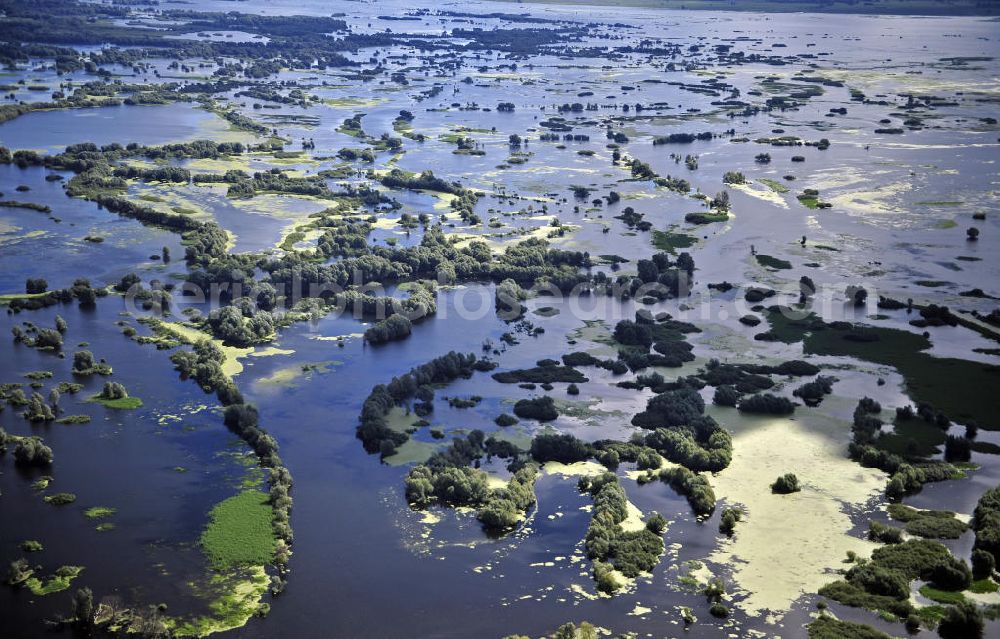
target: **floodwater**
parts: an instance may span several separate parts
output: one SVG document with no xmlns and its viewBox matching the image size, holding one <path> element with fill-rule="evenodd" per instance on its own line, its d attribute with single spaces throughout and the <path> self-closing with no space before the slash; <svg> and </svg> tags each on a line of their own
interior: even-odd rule
<svg viewBox="0 0 1000 639">
<path fill-rule="evenodd" d="M 401 157 L 383 152 L 365 169 L 426 171 L 488 192 L 475 210 L 485 224 L 469 228 L 429 193 L 392 193 L 406 212 L 448 217 L 444 229 L 502 246 L 532 234 L 545 238 L 552 216 L 574 228 L 551 241 L 557 247 L 636 259 L 654 252 L 649 233 L 627 229 L 616 217 L 630 205 L 656 228 L 690 233 L 697 269 L 692 311 L 673 300 L 648 307 L 700 325 L 705 333 L 690 336 L 698 360 L 682 369 L 659 370 L 669 379 L 695 370 L 711 359 L 770 362 L 801 357 L 801 346 L 754 341 L 755 329 L 735 321 L 750 310 L 737 292 L 703 298 L 708 282 L 759 283 L 794 292 L 801 274 L 838 291 L 820 310 L 827 319 L 864 318 L 838 298 L 847 282 L 863 284 L 874 293 L 989 313 L 996 300 L 959 295 L 972 287 L 1000 297 L 996 126 L 980 119 L 996 116 L 998 62 L 995 22 L 977 19 L 687 12 L 458 2 L 453 10 L 520 12 L 556 20 L 601 23 L 598 32 L 703 47 L 729 44 L 748 53 L 784 55 L 786 63 L 669 70 L 656 56 L 562 57 L 555 51 L 512 61 L 466 53 L 456 73 L 428 64 L 405 85 L 359 82 L 342 69 L 282 71 L 278 79 L 299 81 L 328 103 L 255 110 L 250 98 L 225 97 L 293 141 L 311 137 L 317 148 L 291 163 L 254 156 L 249 170 L 291 167 L 307 176 L 340 165 L 335 151 L 363 144 L 335 128 L 358 112 L 367 135 L 391 134 L 399 109 L 411 110 L 423 143 L 406 139 Z M 409 509 L 402 494 L 407 465 L 385 464 L 365 453 L 355 435 L 360 406 L 372 387 L 448 351 L 477 352 L 512 329 L 492 312 L 492 284 L 473 283 L 440 291 L 438 316 L 417 324 L 408 340 L 372 347 L 356 337 L 366 326 L 352 317 L 327 317 L 285 328 L 273 343 L 283 354 L 245 358 L 236 381 L 275 439 L 294 478 L 293 548 L 288 585 L 266 616 L 228 634 L 243 637 L 444 637 L 542 635 L 571 620 L 652 636 L 803 636 L 818 596 L 779 583 L 766 600 L 793 602 L 764 614 L 740 605 L 748 596 L 735 563 L 767 556 L 722 539 L 717 530 L 725 493 L 711 519 L 696 521 L 685 499 L 658 481 L 641 487 L 618 470 L 629 499 L 646 515 L 657 510 L 669 520 L 664 559 L 627 593 L 597 597 L 581 541 L 591 518 L 573 477 L 542 475 L 537 484 L 538 503 L 523 528 L 503 539 L 488 539 L 471 514 L 433 508 L 438 524 Z M 206 605 L 185 585 L 205 570 L 197 542 L 212 506 L 236 492 L 247 475 L 246 448 L 224 429 L 214 397 L 176 376 L 166 352 L 126 339 L 116 321 L 134 322 L 114 295 L 89 312 L 66 306 L 0 317 L 0 335 L 26 320 L 50 328 L 57 312 L 69 322 L 65 351 L 84 342 L 145 405 L 136 411 L 113 411 L 85 401 L 104 380 L 89 379 L 80 394 L 62 398 L 65 412 L 91 414 L 91 424 L 31 426 L 8 409 L 0 412 L 0 425 L 12 434 L 41 434 L 56 453 L 52 489 L 77 493 L 77 503 L 56 508 L 29 487 L 42 473 L 17 471 L 8 454 L 0 463 L 0 558 L 14 557 L 25 538 L 43 542 L 44 575 L 65 564 L 86 566 L 76 583 L 131 604 L 166 603 L 168 614 L 196 614 Z M 134 270 L 145 279 L 173 279 L 185 271 L 179 238 L 66 197 L 44 169 L 0 167 L 2 198 L 49 205 L 51 214 L 20 208 L 0 208 L 0 293 L 22 292 L 25 278 L 43 277 L 56 289 L 84 276 L 103 286 Z M 0 144 L 16 149 L 57 150 L 74 142 L 158 144 L 224 136 L 247 137 L 210 112 L 182 104 L 30 113 L 0 126 Z M 137 185 L 128 195 L 162 197 L 169 205 L 193 202 L 235 236 L 233 251 L 279 251 L 281 235 L 330 203 L 302 198 L 261 196 L 244 202 L 228 201 L 218 186 Z M 826 473 L 842 469 L 855 400 L 869 394 L 890 408 L 907 402 L 898 373 L 838 358 L 836 400 L 796 411 L 795 422 Z M 560 314 L 527 316 L 545 330 L 498 355 L 501 370 L 528 367 L 538 360 L 603 344 L 567 342 L 586 320 L 630 319 L 641 305 L 630 302 L 556 300 L 539 296 L 528 307 L 553 306 Z M 586 440 L 628 437 L 650 393 L 621 390 L 604 370 L 586 368 L 576 417 L 562 416 L 551 426 Z M 432 425 L 455 437 L 472 428 L 495 431 L 494 417 L 527 392 L 479 373 L 439 390 Z M 699 200 L 634 180 L 612 161 L 605 133 L 608 122 L 630 137 L 623 151 L 711 196 L 723 189 L 723 173 L 741 170 L 753 184 L 731 191 L 730 221 L 694 228 L 684 214 L 706 210 Z M 683 90 L 717 76 L 747 96 L 792 80 L 796 74 L 844 81 L 792 110 L 729 117 L 713 103 L 728 96 Z M 354 30 L 435 34 L 446 28 L 519 26 L 503 19 L 423 17 L 417 21 L 379 21 L 411 5 L 395 2 L 338 4 Z M 817 558 L 810 568 L 838 568 L 846 535 L 861 540 L 869 518 L 884 519 L 882 495 L 843 491 L 833 509 L 805 522 L 824 525 L 836 554 Z M 998 457 L 974 451 L 971 478 L 929 486 L 906 503 L 969 514 L 982 491 L 1000 481 Z M 43 621 L 67 613 L 70 591 L 42 597 L 0 587 L 0 636 L 43 636 Z M 70 360 L 9 343 L 0 359 L 0 382 L 26 382 L 25 372 L 53 369 L 53 382 L 70 380 Z M 731 584 L 729 620 L 711 618 L 705 598 L 681 580 L 697 560 Z M 963 328 L 933 329 L 934 353 L 1000 364 L 996 354 L 971 352 L 996 344 Z M 957 99 L 957 105 L 920 111 L 925 127 L 898 135 L 874 134 L 878 126 L 902 126 L 904 93 Z M 536 139 L 560 103 L 600 102 L 601 110 L 562 114 L 589 141 L 545 142 Z M 253 13 L 330 15 L 329 2 L 248 2 L 235 9 Z M 653 146 L 653 136 L 733 129 L 736 134 L 687 144 Z M 410 47 L 371 52 L 400 69 L 430 59 Z M 830 141 L 830 148 L 769 146 L 753 140 L 782 134 Z M 413 246 L 422 235 L 379 224 L 371 240 Z M 82 511 L 91 506 L 116 507 L 115 529 L 100 533 Z M 900 634 L 903 630 L 862 611 L 831 605 L 838 616 Z M 712 415 L 741 437 L 753 437 L 754 422 L 722 409 Z M 508 135 L 529 133 L 526 163 L 509 163 Z M 474 137 L 484 155 L 456 155 L 455 133 Z M 795 195 L 816 188 L 831 209 L 807 209 Z M 791 270 L 765 270 L 751 251 L 791 261 Z M 473 409 L 451 409 L 441 396 L 484 397 Z M 893 312 L 878 324 L 913 331 L 904 312 Z M 625 102 L 665 105 L 638 117 L 619 108 Z M 506 435 L 526 441 L 541 425 L 522 422 Z M 614 189 L 621 201 L 596 207 L 589 200 Z M 443 445 L 423 429 L 413 437 L 428 450 Z M 948 546 L 967 557 L 973 536 L 968 533 Z M 234 11 L 232 2 L 197 2 L 200 10 Z M 891 105 L 852 102 L 850 87 Z M 685 630 L 679 606 L 692 607 L 699 622 Z M 170 265 L 149 258 L 165 246 L 177 257 Z M 1000 422 L 981 425 L 984 441 L 995 441 Z M 592 187 L 590 198 L 575 201 L 570 186 Z M 437 82 L 444 88 L 435 98 L 416 99 Z M 514 114 L 495 111 L 501 101 L 516 102 Z M 981 228 L 978 242 L 966 241 L 966 227 Z M 686 154 L 698 155 L 698 169 L 685 168 Z M 959 65 L 943 58 L 988 57 Z M 565 384 L 556 384 L 552 396 L 566 400 Z M 580 45 L 610 46 L 596 36 Z M 25 77 L 59 81 L 25 69 Z M 776 390 L 789 397 L 796 380 Z M 762 179 L 788 187 L 780 193 Z"/>
</svg>

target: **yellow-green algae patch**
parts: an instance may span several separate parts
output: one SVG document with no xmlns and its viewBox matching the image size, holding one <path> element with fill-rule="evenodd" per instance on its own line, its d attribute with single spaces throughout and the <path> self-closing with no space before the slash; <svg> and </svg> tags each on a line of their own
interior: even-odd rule
<svg viewBox="0 0 1000 639">
<path fill-rule="evenodd" d="M 263 566 L 253 566 L 222 575 L 214 575 L 205 589 L 210 596 L 217 596 L 209 605 L 211 614 L 188 620 L 171 620 L 175 636 L 186 637 L 202 637 L 215 633 L 230 630 L 244 626 L 250 618 L 261 613 L 264 605 L 260 601 L 268 591 L 270 580 Z"/>
<path fill-rule="evenodd" d="M 732 432 L 734 453 L 731 465 L 711 479 L 717 497 L 730 505 L 742 505 L 744 514 L 734 538 L 725 542 L 709 559 L 732 569 L 732 578 L 747 597 L 737 604 L 752 617 L 768 611 L 777 616 L 785 612 L 803 593 L 814 592 L 834 578 L 833 572 L 840 567 L 847 550 L 866 557 L 876 545 L 848 534 L 854 525 L 844 509 L 861 506 L 880 493 L 887 478 L 883 472 L 862 467 L 847 458 L 846 447 L 850 424 L 813 412 L 802 411 L 797 418 L 742 416 L 730 409 L 710 408 L 709 412 Z M 798 475 L 803 491 L 787 495 L 772 494 L 768 486 L 777 476 L 790 472 Z"/>
<path fill-rule="evenodd" d="M 543 470 L 546 474 L 555 475 L 560 475 L 566 477 L 572 477 L 595 476 L 600 475 L 607 471 L 604 466 L 593 461 L 586 461 L 576 462 L 568 464 L 560 462 L 551 461 L 544 464 Z"/>
<path fill-rule="evenodd" d="M 276 347 L 270 346 L 256 351 L 250 354 L 251 357 L 264 357 L 284 355 L 291 355 L 296 352 L 292 349 L 283 349 Z"/>
<path fill-rule="evenodd" d="M 222 351 L 224 358 L 221 368 L 223 374 L 230 378 L 234 377 L 243 371 L 243 366 L 239 359 L 249 355 L 255 351 L 254 347 L 239 348 L 225 345 L 222 340 L 212 338 L 212 336 L 192 326 L 177 322 L 166 322 L 154 319 L 147 322 L 157 331 L 162 330 L 174 335 L 182 341 L 188 344 L 194 344 L 203 340 L 211 341 Z"/>
<path fill-rule="evenodd" d="M 117 513 L 117 508 L 96 506 L 86 509 L 83 514 L 88 518 L 93 519 L 99 519 L 112 516 Z"/>
<path fill-rule="evenodd" d="M 67 590 L 70 586 L 73 580 L 82 572 L 84 568 L 80 566 L 62 566 L 51 576 L 45 581 L 33 576 L 28 578 L 23 584 L 36 596 L 43 596 L 62 591 Z"/>
</svg>

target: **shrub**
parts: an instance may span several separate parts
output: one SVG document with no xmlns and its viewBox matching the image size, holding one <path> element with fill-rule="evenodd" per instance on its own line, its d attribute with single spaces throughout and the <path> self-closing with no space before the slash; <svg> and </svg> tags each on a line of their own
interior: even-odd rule
<svg viewBox="0 0 1000 639">
<path fill-rule="evenodd" d="M 713 489 L 706 478 L 683 467 L 679 466 L 661 470 L 659 474 L 660 480 L 666 482 L 679 493 L 687 497 L 688 501 L 696 515 L 710 515 L 715 507 L 716 498 Z"/>
<path fill-rule="evenodd" d="M 411 320 L 404 316 L 394 313 L 385 319 L 368 328 L 365 332 L 364 339 L 372 344 L 382 344 L 391 341 L 400 340 L 404 339 L 410 335 L 412 330 L 412 324 Z"/>
<path fill-rule="evenodd" d="M 971 460 L 971 441 L 964 437 L 953 436 L 949 435 L 946 440 L 945 445 L 945 460 L 951 462 L 955 461 L 964 462 Z"/>
<path fill-rule="evenodd" d="M 752 395 L 739 402 L 738 409 L 741 412 L 756 414 L 779 415 L 788 415 L 793 413 L 795 404 L 786 398 L 767 393 Z"/>
<path fill-rule="evenodd" d="M 973 577 L 978 580 L 991 577 L 996 567 L 994 557 L 987 551 L 979 549 L 974 549 L 971 556 Z"/>
<path fill-rule="evenodd" d="M 48 288 L 48 284 L 46 280 L 42 278 L 30 278 L 26 280 L 25 290 L 27 294 L 38 294 L 45 293 Z"/>
<path fill-rule="evenodd" d="M 897 544 L 902 542 L 902 531 L 901 529 L 886 525 L 876 521 L 869 521 L 868 539 L 875 542 L 886 544 Z"/>
<path fill-rule="evenodd" d="M 983 615 L 975 604 L 968 602 L 962 602 L 957 605 L 948 607 L 944 617 L 938 625 L 938 634 L 943 639 L 982 639 L 984 631 Z"/>
<path fill-rule="evenodd" d="M 125 388 L 122 384 L 115 382 L 105 382 L 99 397 L 106 400 L 115 400 L 127 398 L 128 394 Z"/>
<path fill-rule="evenodd" d="M 511 426 L 518 423 L 518 419 L 512 415 L 507 413 L 503 413 L 496 417 L 494 421 L 498 426 L 505 427 Z"/>
<path fill-rule="evenodd" d="M 13 453 L 16 464 L 24 466 L 44 466 L 53 463 L 53 453 L 51 449 L 43 443 L 39 438 L 31 438 L 24 438 L 18 441 Z"/>
<path fill-rule="evenodd" d="M 722 385 L 717 387 L 713 397 L 713 404 L 721 406 L 736 407 L 741 395 L 733 386 L 727 385 Z"/>
<path fill-rule="evenodd" d="M 723 509 L 720 520 L 719 528 L 720 532 L 728 536 L 732 536 L 735 531 L 736 524 L 741 520 L 742 514 L 741 509 L 728 507 Z"/>
<path fill-rule="evenodd" d="M 58 506 L 67 505 L 76 501 L 76 495 L 71 493 L 61 492 L 44 497 L 44 501 L 47 503 Z"/>
<path fill-rule="evenodd" d="M 779 494 L 788 494 L 801 491 L 801 488 L 797 477 L 792 473 L 787 473 L 787 474 L 780 476 L 771 486 L 772 493 Z"/>
<path fill-rule="evenodd" d="M 555 406 L 554 401 L 551 397 L 547 396 L 536 398 L 518 400 L 514 406 L 514 413 L 519 417 L 527 419 L 536 419 L 540 421 L 551 421 L 556 419 L 559 413 Z"/>
<path fill-rule="evenodd" d="M 541 433 L 533 439 L 530 450 L 532 457 L 539 462 L 555 461 L 565 463 L 571 463 L 584 460 L 590 457 L 591 451 L 587 444 L 570 434 Z"/>
<path fill-rule="evenodd" d="M 651 429 L 689 424 L 695 419 L 701 416 L 704 411 L 704 401 L 696 389 L 685 386 L 681 388 L 660 393 L 649 400 L 645 411 L 634 416 L 632 420 L 633 425 Z"/>
</svg>

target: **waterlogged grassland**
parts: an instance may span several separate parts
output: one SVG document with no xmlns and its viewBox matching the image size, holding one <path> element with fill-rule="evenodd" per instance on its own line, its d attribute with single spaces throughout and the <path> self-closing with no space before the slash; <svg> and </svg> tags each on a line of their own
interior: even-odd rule
<svg viewBox="0 0 1000 639">
<path fill-rule="evenodd" d="M 200 542 L 212 566 L 219 571 L 239 566 L 264 566 L 272 560 L 277 542 L 272 529 L 273 513 L 266 494 L 258 490 L 247 490 L 218 504 L 209 514 L 209 523 L 201 537 Z"/>
<path fill-rule="evenodd" d="M 904 376 L 908 394 L 916 400 L 929 403 L 953 420 L 961 422 L 976 421 L 980 427 L 991 429 L 1000 427 L 996 419 L 993 398 L 1000 394 L 1000 366 L 956 358 L 938 358 L 925 352 L 931 345 L 930 341 L 921 335 L 898 329 L 866 326 L 853 330 L 840 330 L 829 327 L 811 331 L 803 321 L 789 319 L 777 312 L 769 312 L 767 318 L 778 338 L 791 344 L 802 340 L 804 353 L 820 355 L 844 356 L 894 367 Z"/>
</svg>

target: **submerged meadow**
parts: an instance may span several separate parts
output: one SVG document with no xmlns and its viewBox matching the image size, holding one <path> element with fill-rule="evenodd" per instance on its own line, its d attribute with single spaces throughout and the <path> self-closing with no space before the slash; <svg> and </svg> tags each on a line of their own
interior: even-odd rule
<svg viewBox="0 0 1000 639">
<path fill-rule="evenodd" d="M 996 165 L 1000 139 L 996 17 L 994 8 L 956 1 L 952 17 L 928 3 L 873 2 L 891 15 L 859 15 L 833 3 L 760 1 L 743 13 L 639 0 L 622 4 L 467 2 L 423 8 L 404 2 L 0 1 L 0 329 L 5 335 L 0 366 L 0 636 L 621 637 L 987 637 L 1000 628 L 1000 427 L 993 400 L 1000 388 L 1000 272 Z"/>
</svg>

